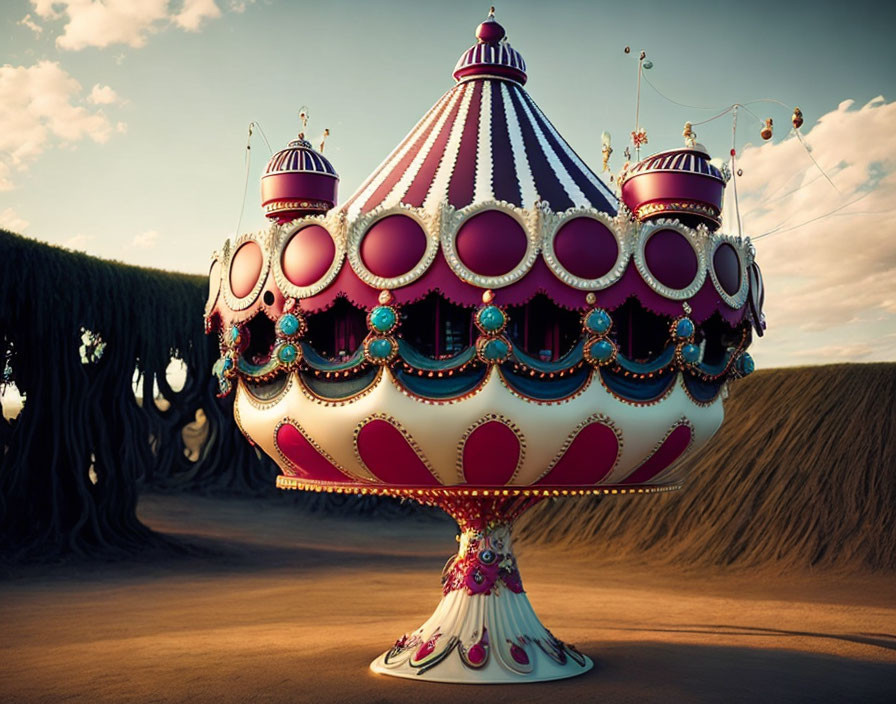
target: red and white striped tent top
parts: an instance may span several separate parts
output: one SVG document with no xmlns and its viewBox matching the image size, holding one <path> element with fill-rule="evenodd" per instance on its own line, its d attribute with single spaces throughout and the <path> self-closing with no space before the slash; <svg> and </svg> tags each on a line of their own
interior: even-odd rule
<svg viewBox="0 0 896 704">
<path fill-rule="evenodd" d="M 455 74 L 460 81 L 434 105 L 341 209 L 350 219 L 378 208 L 402 204 L 429 209 L 446 202 L 458 209 L 481 202 L 497 200 L 530 209 L 541 199 L 556 213 L 579 205 L 615 214 L 618 202 L 612 191 L 588 168 L 522 87 L 525 77 L 523 59 L 503 41 L 501 51 L 464 53 Z"/>
</svg>

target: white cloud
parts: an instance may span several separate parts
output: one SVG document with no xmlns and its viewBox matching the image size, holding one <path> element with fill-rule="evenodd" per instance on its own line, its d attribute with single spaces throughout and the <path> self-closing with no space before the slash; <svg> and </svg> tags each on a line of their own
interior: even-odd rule
<svg viewBox="0 0 896 704">
<path fill-rule="evenodd" d="M 26 27 L 36 34 L 40 35 L 44 28 L 36 24 L 29 13 L 23 18 L 18 22 L 18 24 Z"/>
<path fill-rule="evenodd" d="M 184 0 L 183 6 L 180 12 L 175 15 L 173 19 L 174 23 L 186 30 L 195 32 L 199 29 L 204 20 L 209 19 L 214 19 L 220 17 L 220 10 L 214 0 Z"/>
<path fill-rule="evenodd" d="M 10 206 L 0 212 L 0 228 L 14 232 L 21 233 L 27 229 L 29 222 L 18 215 Z"/>
<path fill-rule="evenodd" d="M 90 235 L 78 234 L 62 242 L 62 246 L 74 250 L 78 250 L 86 252 L 88 244 L 95 240 L 95 235 Z"/>
<path fill-rule="evenodd" d="M 896 104 L 879 97 L 858 108 L 849 99 L 821 118 L 804 137 L 816 160 L 836 184 L 837 190 L 822 176 L 799 141 L 792 136 L 781 141 L 745 147 L 737 164 L 744 172 L 738 186 L 746 234 L 756 237 L 768 232 L 778 231 L 754 242 L 767 287 L 766 315 L 769 321 L 768 339 L 762 345 L 766 351 L 778 343 L 795 358 L 859 360 L 879 357 L 894 347 L 878 331 L 896 329 L 896 130 Z M 825 337 L 838 339 L 836 345 L 818 344 Z"/>
<path fill-rule="evenodd" d="M 109 85 L 103 86 L 95 84 L 92 89 L 90 94 L 88 97 L 88 101 L 97 105 L 104 105 L 113 104 L 119 101 L 119 98 L 116 92 Z"/>
<path fill-rule="evenodd" d="M 138 249 L 152 249 L 157 243 L 159 233 L 153 229 L 140 234 L 136 235 L 131 242 L 131 246 Z"/>
<path fill-rule="evenodd" d="M 12 171 L 23 170 L 52 143 L 67 147 L 86 138 L 98 144 L 108 141 L 116 129 L 102 110 L 89 108 L 82 104 L 82 86 L 56 62 L 42 61 L 30 67 L 6 65 L 0 66 L 0 191 L 12 188 L 11 177 Z"/>
<path fill-rule="evenodd" d="M 89 47 L 101 48 L 121 44 L 133 47 L 143 47 L 150 35 L 172 25 L 191 32 L 198 31 L 207 20 L 219 17 L 221 12 L 215 0 L 184 0 L 172 3 L 168 0 L 31 0 L 34 12 L 45 21 L 66 20 L 61 33 L 56 39 L 56 44 L 59 48 L 77 51 Z"/>
</svg>

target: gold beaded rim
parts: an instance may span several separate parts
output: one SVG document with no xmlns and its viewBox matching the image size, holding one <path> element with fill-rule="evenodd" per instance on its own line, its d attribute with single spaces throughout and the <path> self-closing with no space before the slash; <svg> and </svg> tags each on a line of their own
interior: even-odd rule
<svg viewBox="0 0 896 704">
<path fill-rule="evenodd" d="M 593 487 L 531 487 L 527 486 L 511 487 L 467 488 L 459 486 L 427 487 L 395 487 L 382 485 L 364 486 L 357 484 L 328 484 L 305 481 L 299 478 L 279 475 L 276 480 L 277 488 L 287 490 L 302 490 L 323 493 L 374 495 L 412 498 L 417 497 L 463 496 L 468 497 L 499 497 L 522 496 L 545 497 L 600 495 L 652 494 L 669 492 L 681 489 L 683 485 L 652 486 L 648 485 L 635 487 L 616 485 Z"/>
</svg>

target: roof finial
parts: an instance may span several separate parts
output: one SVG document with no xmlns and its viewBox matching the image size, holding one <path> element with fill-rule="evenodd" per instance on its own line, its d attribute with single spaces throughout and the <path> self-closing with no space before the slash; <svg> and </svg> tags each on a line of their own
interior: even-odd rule
<svg viewBox="0 0 896 704">
<path fill-rule="evenodd" d="M 477 28 L 475 35 L 480 43 L 499 43 L 505 36 L 505 29 L 495 20 L 495 8 L 491 5 L 488 17 Z"/>
<path fill-rule="evenodd" d="M 301 107 L 299 113 L 299 118 L 302 124 L 302 129 L 298 136 L 300 139 L 304 139 L 304 136 L 307 130 L 307 126 L 309 119 L 308 109 L 305 105 Z"/>
</svg>

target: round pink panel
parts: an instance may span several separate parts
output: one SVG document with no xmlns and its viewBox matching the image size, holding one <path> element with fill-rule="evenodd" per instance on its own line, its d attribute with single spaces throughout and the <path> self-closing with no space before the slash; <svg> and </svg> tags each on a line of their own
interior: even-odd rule
<svg viewBox="0 0 896 704">
<path fill-rule="evenodd" d="M 618 245 L 612 232 L 602 223 L 591 218 L 579 217 L 564 224 L 556 234 L 553 245 L 556 258 L 565 269 L 575 276 L 585 279 L 596 279 L 605 275 L 613 268 L 618 256 Z"/>
<path fill-rule="evenodd" d="M 242 245 L 233 256 L 229 272 L 231 292 L 238 298 L 243 298 L 250 294 L 257 282 L 262 269 L 263 261 L 262 251 L 256 242 L 249 241 Z"/>
<path fill-rule="evenodd" d="M 482 276 L 501 276 L 514 270 L 520 263 L 525 255 L 527 247 L 527 236 L 521 225 L 511 216 L 501 211 L 491 210 L 472 216 L 461 227 L 456 238 L 456 249 L 461 262 L 471 271 Z"/>
<path fill-rule="evenodd" d="M 415 220 L 405 215 L 395 214 L 386 217 L 376 222 L 363 237 L 360 247 L 360 257 L 365 267 L 373 274 L 385 278 L 393 278 L 409 273 L 420 261 L 426 252 L 427 238 L 423 229 Z"/>
<path fill-rule="evenodd" d="M 716 250 L 713 257 L 713 265 L 717 279 L 722 287 L 730 296 L 734 296 L 740 288 L 741 284 L 741 273 L 738 255 L 734 248 L 730 244 L 722 243 Z"/>
<path fill-rule="evenodd" d="M 651 235 L 645 246 L 645 258 L 647 266 L 652 274 L 660 283 L 669 288 L 678 290 L 686 288 L 692 283 L 697 274 L 698 260 L 694 250 L 686 238 L 681 234 L 673 230 L 663 229 Z"/>
<path fill-rule="evenodd" d="M 320 280 L 326 273 L 332 264 L 336 253 L 335 245 L 327 230 L 320 225 L 310 225 L 301 229 L 292 236 L 283 251 L 281 262 L 283 273 L 290 282 L 297 286 L 309 286 Z"/>
</svg>

